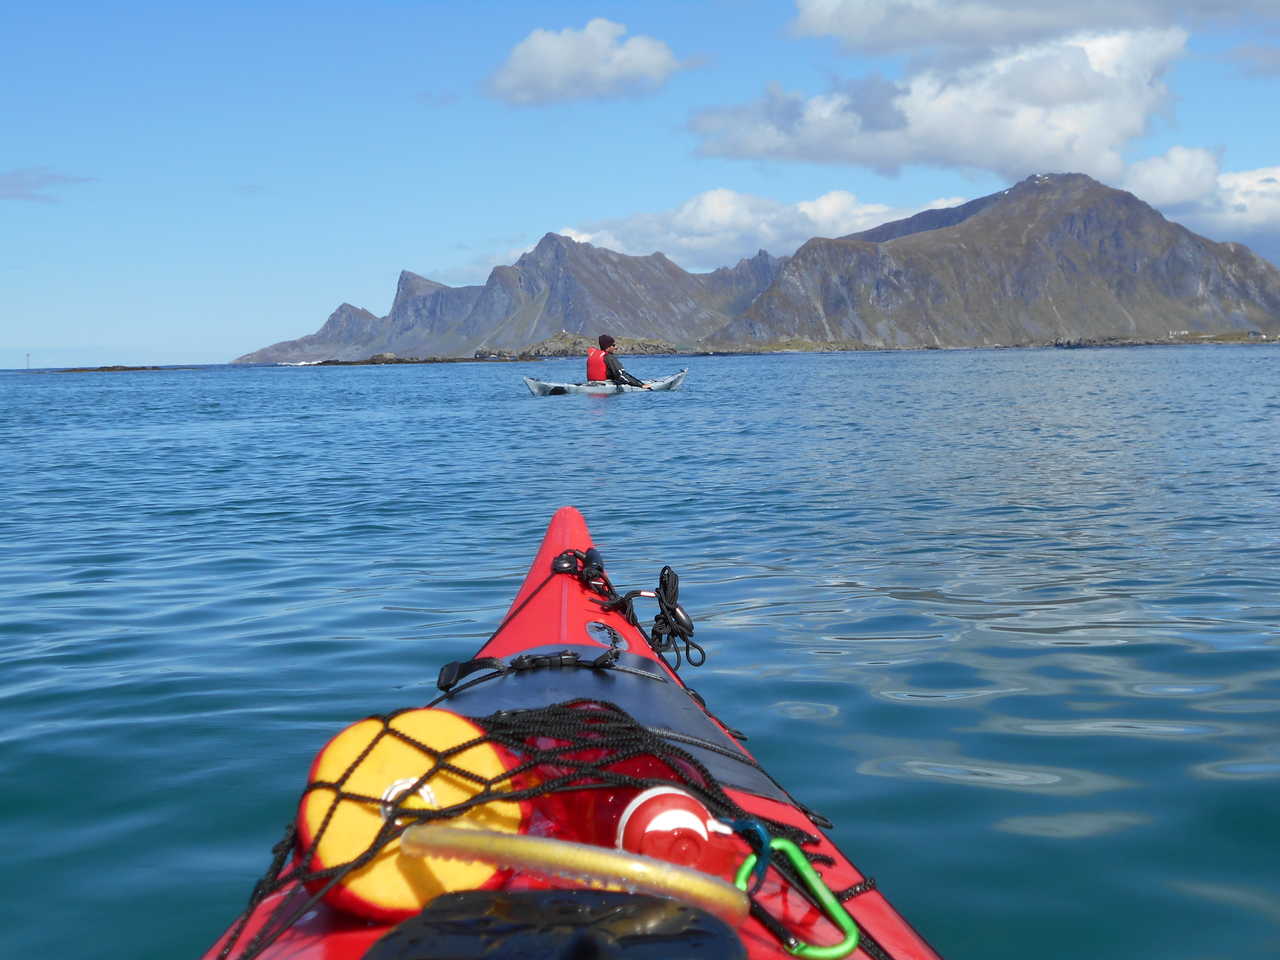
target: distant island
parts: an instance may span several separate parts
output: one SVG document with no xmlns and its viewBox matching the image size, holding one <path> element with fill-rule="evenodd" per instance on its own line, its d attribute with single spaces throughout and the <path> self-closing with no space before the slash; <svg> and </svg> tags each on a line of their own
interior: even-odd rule
<svg viewBox="0 0 1280 960">
<path fill-rule="evenodd" d="M 98 372 L 126 372 L 172 370 L 194 370 L 199 368 L 192 366 L 158 366 L 154 365 L 140 366 L 118 365 L 106 365 L 108 366 L 88 367 L 58 368 L 48 371 L 38 371 L 42 372 L 73 373 Z"/>
<path fill-rule="evenodd" d="M 686 353 L 1211 342 L 1272 342 L 1280 333 L 1280 270 L 1241 244 L 1212 242 L 1171 221 L 1136 197 L 1079 174 L 1043 174 L 953 208 L 932 210 L 842 238 L 813 238 L 788 257 L 763 252 L 711 273 L 689 274 L 660 253 L 633 257 L 550 233 L 512 265 L 496 267 L 482 286 L 451 287 L 402 271 L 392 308 L 384 318 L 346 303 L 339 306 L 317 332 L 247 353 L 235 363 L 372 362 L 373 357 L 488 358 L 581 354 L 600 331 Z M 539 352 L 547 342 L 561 343 L 567 354 Z"/>
</svg>

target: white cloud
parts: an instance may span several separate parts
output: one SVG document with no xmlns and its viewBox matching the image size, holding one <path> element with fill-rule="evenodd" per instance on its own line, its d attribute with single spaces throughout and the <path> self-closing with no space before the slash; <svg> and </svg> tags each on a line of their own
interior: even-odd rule
<svg viewBox="0 0 1280 960">
<path fill-rule="evenodd" d="M 890 174 L 908 163 L 987 170 L 1015 179 L 1042 170 L 1079 171 L 1115 181 L 1123 173 L 1122 147 L 1144 133 L 1151 119 L 1169 102 L 1162 73 L 1186 48 L 1187 32 L 1174 28 L 1095 35 L 1080 35 L 1033 45 L 954 70 L 925 69 L 909 77 L 892 92 L 865 99 L 851 87 L 807 97 L 774 89 L 752 104 L 706 110 L 691 119 L 692 129 L 703 137 L 701 151 L 712 155 L 774 158 L 819 163 L 863 165 Z M 867 114 L 884 115 L 887 106 L 896 114 L 897 123 L 867 123 Z"/>
<path fill-rule="evenodd" d="M 666 44 L 651 37 L 638 35 L 622 40 L 627 30 L 625 25 L 596 17 L 581 30 L 567 29 L 559 31 L 536 29 L 514 47 L 507 59 L 490 79 L 490 90 L 498 98 L 515 105 L 532 105 L 569 100 L 620 96 L 654 89 L 660 86 L 682 66 Z"/>
<path fill-rule="evenodd" d="M 1218 179 L 1218 209 L 1215 215 L 1220 222 L 1248 233 L 1263 232 L 1280 233 L 1280 165 L 1254 170 L 1223 174 Z"/>
<path fill-rule="evenodd" d="M 1280 165 L 1252 170 L 1222 173 L 1216 179 L 1212 187 L 1200 196 L 1186 201 L 1168 211 L 1173 217 L 1192 229 L 1216 240 L 1245 243 L 1275 262 L 1280 264 Z"/>
<path fill-rule="evenodd" d="M 1219 175 L 1219 161 L 1214 153 L 1206 149 L 1175 146 L 1165 154 L 1135 162 L 1129 167 L 1124 180 L 1124 187 L 1146 202 L 1157 207 L 1175 206 L 1200 200 L 1216 191 Z"/>
<path fill-rule="evenodd" d="M 1280 15 L 1280 3 L 1275 0 L 1107 0 L 1075 0 L 1069 4 L 1053 0 L 829 0 L 796 0 L 795 32 L 807 36 L 829 36 L 839 39 L 847 49 L 876 55 L 932 52 L 955 56 L 989 55 L 993 50 L 1043 42 L 1087 30 L 1101 32 L 1170 26 L 1188 22 L 1229 22 L 1251 13 L 1264 17 Z"/>
<path fill-rule="evenodd" d="M 1119 3 L 1106 4 L 1085 0 L 1041 10 L 1032 3 L 988 2 L 951 3 L 944 0 L 796 0 L 797 15 L 792 28 L 801 35 L 838 37 L 849 50 L 882 54 L 940 48 L 955 50 L 987 50 L 995 46 L 1040 42 L 1078 29 L 1084 24 L 1112 27 L 1134 25 L 1117 16 L 1127 6 Z"/>
<path fill-rule="evenodd" d="M 838 189 L 811 200 L 790 204 L 721 188 L 709 190 L 692 197 L 676 209 L 564 228 L 560 232 L 574 239 L 628 254 L 645 255 L 659 250 L 685 269 L 703 271 L 731 265 L 763 248 L 775 256 L 788 255 L 806 241 L 816 236 L 835 237 L 857 232 L 934 207 L 952 206 L 964 201 L 960 198 L 941 199 L 922 207 L 905 209 L 860 201 L 854 194 Z"/>
<path fill-rule="evenodd" d="M 1244 171 L 1220 172 L 1218 155 L 1205 149 L 1176 146 L 1162 155 L 1139 160 L 1130 166 L 1123 180 L 1123 186 L 1142 200 L 1162 210 L 1166 215 L 1193 230 L 1215 240 L 1243 242 L 1274 260 L 1280 253 L 1280 165 Z"/>
</svg>

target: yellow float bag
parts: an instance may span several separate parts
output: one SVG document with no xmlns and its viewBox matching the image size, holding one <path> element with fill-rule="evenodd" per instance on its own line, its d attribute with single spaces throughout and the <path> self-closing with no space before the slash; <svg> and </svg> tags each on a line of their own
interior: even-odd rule
<svg viewBox="0 0 1280 960">
<path fill-rule="evenodd" d="M 359 721 L 335 736 L 317 755 L 298 812 L 298 849 L 304 871 L 322 874 L 306 883 L 314 894 L 327 888 L 323 898 L 333 906 L 372 920 L 397 922 L 415 914 L 440 893 L 480 888 L 493 883 L 500 870 L 487 864 L 450 859 L 401 855 L 399 834 L 414 818 L 404 814 L 417 810 L 448 809 L 488 793 L 492 796 L 441 822 L 453 827 L 469 827 L 514 834 L 521 830 L 528 813 L 526 804 L 501 799 L 501 793 L 512 788 L 504 774 L 517 762 L 470 721 L 447 710 L 424 708 Z"/>
</svg>

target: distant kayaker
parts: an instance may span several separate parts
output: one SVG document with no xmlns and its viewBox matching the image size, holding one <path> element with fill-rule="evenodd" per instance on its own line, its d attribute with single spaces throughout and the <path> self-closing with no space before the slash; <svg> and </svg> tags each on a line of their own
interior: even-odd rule
<svg viewBox="0 0 1280 960">
<path fill-rule="evenodd" d="M 652 388 L 631 375 L 623 368 L 619 359 L 615 353 L 615 339 L 607 334 L 601 334 L 598 339 L 599 349 L 592 348 L 588 350 L 587 361 L 587 380 L 592 381 L 610 381 L 614 383 L 642 388 L 647 390 Z"/>
</svg>

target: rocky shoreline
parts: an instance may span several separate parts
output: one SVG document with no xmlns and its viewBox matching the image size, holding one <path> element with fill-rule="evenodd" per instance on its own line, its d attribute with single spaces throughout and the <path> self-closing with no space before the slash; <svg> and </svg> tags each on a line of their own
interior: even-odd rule
<svg viewBox="0 0 1280 960">
<path fill-rule="evenodd" d="M 360 360 L 343 360 L 331 359 L 307 363 L 289 364 L 283 365 L 305 366 L 393 365 L 410 364 L 438 364 L 480 362 L 508 362 L 536 360 L 540 358 L 527 353 L 509 354 L 490 354 L 482 355 L 478 353 L 472 357 L 400 357 L 391 353 L 382 353 Z"/>
<path fill-rule="evenodd" d="M 478 362 L 526 362 L 551 358 L 584 357 L 589 349 L 598 345 L 594 338 L 563 331 L 545 340 L 518 351 L 480 348 L 471 357 L 402 357 L 390 352 L 379 353 L 364 359 L 352 360 L 329 359 L 317 361 L 285 362 L 284 365 L 301 366 L 331 366 L 421 364 Z M 618 337 L 617 344 L 618 352 L 629 356 L 650 355 L 674 355 L 682 351 L 670 343 L 654 339 Z"/>
<path fill-rule="evenodd" d="M 1063 349 L 1168 345 L 1221 344 L 1253 344 L 1280 343 L 1280 338 L 1270 338 L 1259 331 L 1233 331 L 1228 333 L 1210 334 L 1200 334 L 1180 333 L 1161 338 L 1105 337 L 1095 338 L 1059 338 L 1045 345 Z"/>
<path fill-rule="evenodd" d="M 1229 334 L 1177 336 L 1162 338 L 1125 338 L 1117 337 L 1065 339 L 1022 344 L 995 344 L 960 347 L 925 346 L 889 347 L 850 341 L 823 342 L 804 340 L 784 340 L 762 344 L 741 345 L 701 350 L 683 350 L 662 341 L 627 341 L 618 337 L 618 354 L 626 356 L 743 356 L 777 354 L 850 352 L 904 352 L 926 350 L 1018 349 L 1056 348 L 1061 349 L 1106 348 L 1149 346 L 1237 344 L 1280 344 L 1280 338 Z M 319 366 L 488 362 L 524 362 L 555 358 L 583 358 L 595 342 L 585 337 L 568 335 L 556 342 L 545 341 L 518 353 L 503 351 L 477 351 L 474 357 L 440 358 L 402 358 L 382 353 L 363 360 L 329 360 L 314 362 L 306 365 Z"/>
<path fill-rule="evenodd" d="M 560 357 L 584 357 L 588 350 L 597 346 L 597 339 L 583 334 L 573 334 L 562 331 L 527 348 L 525 352 L 537 358 Z M 615 343 L 616 350 L 619 354 L 631 356 L 646 355 L 671 355 L 681 352 L 675 345 L 661 339 L 618 336 Z"/>
</svg>

